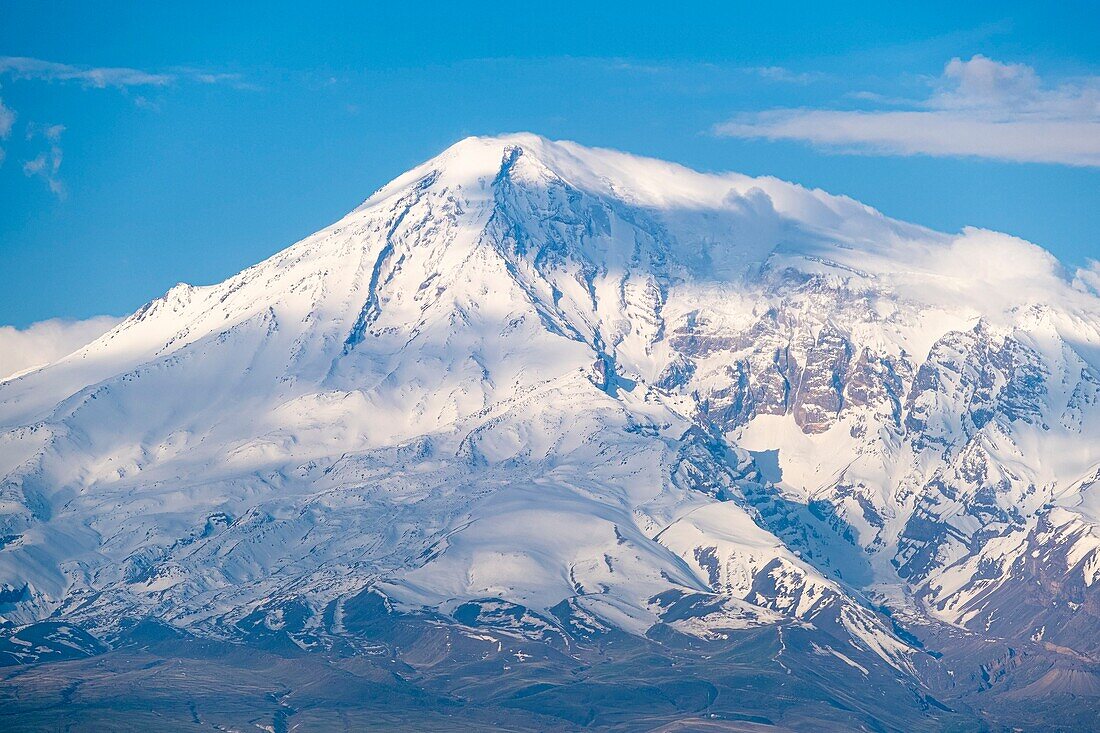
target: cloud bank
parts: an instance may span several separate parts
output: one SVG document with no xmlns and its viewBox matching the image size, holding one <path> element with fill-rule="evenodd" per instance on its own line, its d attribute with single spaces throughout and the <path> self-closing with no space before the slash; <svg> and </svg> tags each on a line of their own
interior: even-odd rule
<svg viewBox="0 0 1100 733">
<path fill-rule="evenodd" d="M 20 329 L 10 326 L 0 326 L 0 381 L 20 372 L 49 363 L 71 353 L 102 335 L 119 323 L 121 319 L 110 316 L 98 316 L 89 319 L 74 321 L 59 319 L 52 319 L 35 323 L 24 329 Z"/>
<path fill-rule="evenodd" d="M 903 109 L 841 110 L 829 109 L 785 109 L 742 115 L 714 127 L 717 134 L 736 138 L 801 141 L 839 152 L 894 155 L 972 156 L 1006 161 L 1044 163 L 1089 167 L 1100 166 L 1100 76 L 1070 79 L 1057 85 L 1045 84 L 1033 68 L 1022 64 L 1006 64 L 978 55 L 967 61 L 952 59 L 934 84 L 932 93 L 923 100 L 902 100 Z"/>
</svg>

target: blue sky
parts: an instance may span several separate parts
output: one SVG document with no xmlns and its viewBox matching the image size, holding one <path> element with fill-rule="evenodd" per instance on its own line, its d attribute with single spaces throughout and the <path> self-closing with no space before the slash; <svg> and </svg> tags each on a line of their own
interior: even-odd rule
<svg viewBox="0 0 1100 733">
<path fill-rule="evenodd" d="M 464 136 L 522 130 L 674 160 L 699 169 L 768 174 L 855 197 L 896 217 L 953 232 L 969 224 L 1006 231 L 1047 247 L 1072 268 L 1100 255 L 1100 5 L 1094 2 L 1038 3 L 887 3 L 723 4 L 570 3 L 350 4 L 321 9 L 290 3 L 58 3 L 6 1 L 0 6 L 0 270 L 0 325 L 130 312 L 178 282 L 217 282 L 336 219 L 388 180 Z"/>
</svg>

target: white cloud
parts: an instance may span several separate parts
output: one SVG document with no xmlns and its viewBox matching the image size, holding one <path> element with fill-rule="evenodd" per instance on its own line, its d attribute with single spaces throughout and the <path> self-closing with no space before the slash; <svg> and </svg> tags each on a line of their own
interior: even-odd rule
<svg viewBox="0 0 1100 733">
<path fill-rule="evenodd" d="M 126 67 L 83 67 L 25 57 L 0 57 L 0 72 L 16 78 L 56 81 L 78 81 L 93 87 L 101 88 L 112 87 L 121 88 L 133 86 L 165 86 L 174 80 L 173 76 L 166 74 L 152 73 Z"/>
<path fill-rule="evenodd" d="M 47 81 L 74 81 L 93 88 L 165 87 L 179 81 L 189 81 L 206 85 L 224 85 L 238 89 L 257 90 L 256 86 L 246 82 L 240 74 L 215 72 L 189 67 L 176 67 L 164 72 L 153 72 L 125 67 L 95 67 L 74 65 L 26 57 L 0 57 L 0 74 L 16 79 Z"/>
<path fill-rule="evenodd" d="M 1068 80 L 1057 86 L 1045 86 L 1035 70 L 1023 64 L 1006 64 L 978 55 L 966 62 L 957 58 L 948 63 L 929 98 L 911 101 L 907 110 L 881 110 L 786 109 L 743 115 L 716 126 L 715 133 L 729 137 L 802 141 L 840 152 L 901 155 L 972 156 L 1018 162 L 1052 163 L 1076 166 L 1100 166 L 1100 76 Z"/>
<path fill-rule="evenodd" d="M 26 162 L 25 161 L 23 168 L 25 174 L 29 176 L 41 173 L 46 168 L 46 158 L 45 154 L 41 154 L 34 159 Z"/>
<path fill-rule="evenodd" d="M 60 144 L 61 135 L 66 128 L 62 125 L 32 125 L 28 127 L 27 140 L 34 140 L 38 135 L 45 139 L 48 145 L 47 150 L 40 153 L 34 158 L 25 162 L 23 166 L 24 174 L 29 177 L 38 177 L 44 180 L 51 192 L 61 198 L 65 197 L 65 189 L 58 176 L 63 157 L 63 153 Z"/>
<path fill-rule="evenodd" d="M 991 121 L 956 112 L 898 111 L 875 112 L 818 110 L 784 110 L 734 119 L 717 127 L 719 134 L 735 137 L 806 141 L 841 152 L 873 154 L 953 156 L 972 156 L 1019 162 L 1056 163 L 1077 166 L 1100 166 L 1100 122 L 1022 118 L 1009 121 Z"/>
<path fill-rule="evenodd" d="M 1092 292 L 1100 297 L 1100 261 L 1093 260 L 1089 260 L 1085 266 L 1080 268 L 1076 271 L 1073 283 L 1074 287 L 1085 292 Z"/>
<path fill-rule="evenodd" d="M 88 88 L 113 88 L 126 90 L 132 87 L 165 87 L 181 80 L 206 85 L 225 85 L 233 88 L 255 90 L 259 88 L 244 82 L 239 74 L 213 73 L 199 69 L 179 67 L 165 73 L 155 73 L 127 67 L 95 67 L 79 66 L 26 57 L 0 57 L 0 76 L 20 80 L 55 82 L 77 82 Z M 64 125 L 40 125 L 31 122 L 28 126 L 27 141 L 40 136 L 47 142 L 47 149 L 22 163 L 25 176 L 43 179 L 50 191 L 60 198 L 65 198 L 65 188 L 58 175 L 63 157 L 60 138 Z M 16 114 L 0 101 L 0 142 L 10 135 Z M 135 100 L 136 106 L 157 111 L 159 106 L 138 93 Z M 5 148 L 0 146 L 0 165 L 7 155 Z"/>
<path fill-rule="evenodd" d="M 2 100 L 0 100 L 0 138 L 6 138 L 10 133 L 14 122 L 15 116 L 14 112 L 4 105 Z"/>
<path fill-rule="evenodd" d="M 1007 103 L 1024 101 L 1040 93 L 1041 82 L 1034 69 L 1023 64 L 1002 63 L 977 54 L 968 62 L 955 57 L 946 66 L 941 79 L 945 86 L 933 99 L 936 106 L 965 108 L 1002 107 Z"/>
<path fill-rule="evenodd" d="M 247 81 L 238 73 L 214 73 L 188 67 L 181 67 L 174 70 L 182 77 L 204 85 L 223 85 L 234 89 L 252 91 L 258 91 L 262 88 Z"/>
<path fill-rule="evenodd" d="M 0 99 L 0 140 L 4 140 L 9 136 L 13 126 L 15 118 L 15 113 L 9 108 L 5 106 L 2 99 Z M 0 164 L 4 163 L 5 153 L 4 148 L 0 147 Z"/>
<path fill-rule="evenodd" d="M 96 339 L 119 323 L 120 319 L 110 316 L 99 316 L 84 320 L 74 321 L 60 319 L 52 319 L 35 323 L 22 330 L 11 326 L 0 326 L 0 380 L 22 371 L 46 364 L 65 356 Z"/>
<path fill-rule="evenodd" d="M 818 72 L 797 72 L 781 66 L 761 66 L 759 67 L 746 67 L 744 71 L 770 81 L 794 84 L 807 84 L 825 79 L 828 75 Z"/>
<path fill-rule="evenodd" d="M 65 131 L 65 126 L 60 124 L 53 124 L 42 127 L 41 130 L 42 135 L 48 140 L 52 142 L 59 142 L 61 134 Z"/>
</svg>

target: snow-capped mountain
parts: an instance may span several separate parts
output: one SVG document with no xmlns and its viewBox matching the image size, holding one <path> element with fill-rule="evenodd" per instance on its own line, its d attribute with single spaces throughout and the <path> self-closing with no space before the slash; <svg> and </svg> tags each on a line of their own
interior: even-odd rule
<svg viewBox="0 0 1100 733">
<path fill-rule="evenodd" d="M 892 220 L 854 201 L 773 179 L 697 173 L 672 164 L 525 135 L 466 139 L 387 185 L 343 219 L 221 284 L 177 286 L 80 351 L 0 385 L 0 649 L 15 663 L 124 648 L 142 618 L 193 637 L 247 643 L 276 638 L 319 654 L 370 648 L 382 617 L 406 628 L 446 628 L 452 643 L 527 644 L 565 650 L 611 638 L 726 647 L 763 633 L 780 645 L 758 663 L 808 679 L 826 668 L 905 699 L 919 717 L 961 713 L 933 697 L 995 688 L 988 679 L 967 688 L 951 651 L 974 640 L 1007 644 L 1007 662 L 974 661 L 986 677 L 999 668 L 1005 699 L 1099 694 L 1100 673 L 1100 297 L 1041 248 L 1008 236 L 973 228 L 952 236 Z M 868 716 L 888 716 L 885 704 L 871 702 Z"/>
</svg>

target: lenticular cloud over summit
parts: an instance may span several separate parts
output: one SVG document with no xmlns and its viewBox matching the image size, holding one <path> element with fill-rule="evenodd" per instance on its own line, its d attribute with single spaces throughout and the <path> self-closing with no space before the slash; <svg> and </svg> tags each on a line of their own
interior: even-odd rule
<svg viewBox="0 0 1100 733">
<path fill-rule="evenodd" d="M 520 134 L 464 140 L 389 183 L 341 220 L 215 286 L 178 285 L 81 348 L 0 386 L 0 656 L 9 666 L 51 661 L 67 680 L 100 680 L 72 701 L 91 720 L 111 707 L 112 684 L 139 687 L 140 706 L 111 714 L 140 728 L 151 705 L 162 721 L 325 729 L 337 727 L 655 730 L 703 722 L 717 730 L 961 730 L 1012 723 L 1088 728 L 1100 686 L 1100 497 L 1100 307 L 1100 298 L 1036 244 L 977 228 L 949 234 L 894 220 L 856 201 L 769 178 L 699 173 L 674 164 Z M 47 663 L 8 681 L 22 696 L 59 694 Z M 53 713 L 18 703 L 0 718 L 46 726 Z"/>
</svg>

